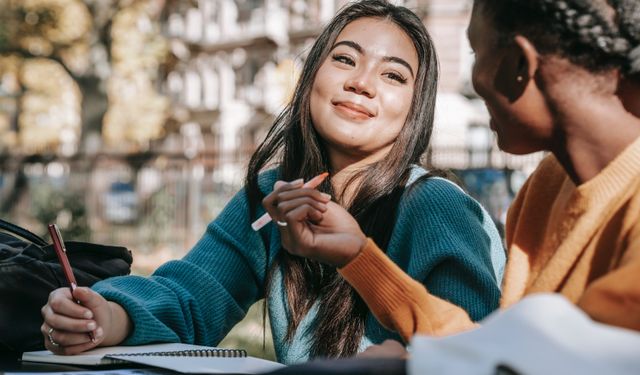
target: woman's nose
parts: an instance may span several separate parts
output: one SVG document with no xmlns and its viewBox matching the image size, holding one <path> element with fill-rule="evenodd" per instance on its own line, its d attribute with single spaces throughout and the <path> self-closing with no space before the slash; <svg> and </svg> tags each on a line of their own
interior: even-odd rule
<svg viewBox="0 0 640 375">
<path fill-rule="evenodd" d="M 344 89 L 347 91 L 353 92 L 357 94 L 364 95 L 370 98 L 375 96 L 376 94 L 375 84 L 372 81 L 370 74 L 363 73 L 365 74 L 355 74 L 347 80 L 345 82 Z"/>
</svg>

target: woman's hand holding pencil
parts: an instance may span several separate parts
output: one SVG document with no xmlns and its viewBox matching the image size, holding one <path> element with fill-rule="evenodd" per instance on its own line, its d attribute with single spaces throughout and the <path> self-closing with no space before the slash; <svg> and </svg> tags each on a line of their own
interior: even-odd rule
<svg viewBox="0 0 640 375">
<path fill-rule="evenodd" d="M 283 247 L 289 253 L 315 260 L 341 268 L 354 258 L 365 245 L 367 240 L 358 223 L 343 207 L 332 201 L 330 196 L 315 189 L 326 177 L 325 173 L 310 180 L 305 184 L 300 180 L 289 182 L 277 181 L 274 187 L 274 191 L 263 200 L 263 204 L 269 216 L 278 223 Z"/>
<path fill-rule="evenodd" d="M 325 172 L 311 179 L 307 182 L 303 184 L 302 179 L 293 181 L 289 184 L 295 186 L 302 184 L 302 187 L 303 188 L 307 188 L 314 189 L 322 183 L 330 173 Z M 272 218 L 268 211 L 255 221 L 251 224 L 253 231 L 258 231 L 272 220 Z M 285 222 L 281 221 L 277 223 L 282 226 L 286 226 Z"/>
<path fill-rule="evenodd" d="M 125 310 L 119 305 L 106 299 L 88 287 L 77 287 L 73 292 L 67 287 L 56 289 L 50 293 L 47 303 L 41 310 L 43 321 L 41 328 L 44 340 L 45 347 L 56 354 L 68 355 L 80 353 L 98 346 L 110 346 L 119 344 L 128 336 L 132 328 L 132 324 Z M 88 332 L 93 332 L 95 336 L 89 337 Z"/>
</svg>

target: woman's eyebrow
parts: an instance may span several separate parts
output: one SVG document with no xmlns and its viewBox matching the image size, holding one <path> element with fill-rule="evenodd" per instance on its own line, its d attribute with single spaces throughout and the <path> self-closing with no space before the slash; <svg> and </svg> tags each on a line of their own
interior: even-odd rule
<svg viewBox="0 0 640 375">
<path fill-rule="evenodd" d="M 383 56 L 383 61 L 388 62 L 392 62 L 400 64 L 404 66 L 408 69 L 411 74 L 412 77 L 414 77 L 414 73 L 412 68 L 411 67 L 408 62 L 401 58 L 393 56 L 385 56 L 384 58 Z"/>
<path fill-rule="evenodd" d="M 364 51 L 362 47 L 357 43 L 353 41 L 348 40 L 344 40 L 336 43 L 332 46 L 331 50 L 335 49 L 336 48 L 341 45 L 345 45 L 350 47 L 354 49 L 361 54 L 364 54 Z"/>
<path fill-rule="evenodd" d="M 348 40 L 344 40 L 336 43 L 332 46 L 331 50 L 332 50 L 341 45 L 345 45 L 354 49 L 360 54 L 364 54 L 364 49 L 357 43 L 353 41 Z M 401 58 L 393 56 L 385 56 L 382 60 L 386 62 L 392 62 L 397 63 L 406 67 L 409 71 L 414 78 L 413 70 L 408 62 Z"/>
</svg>

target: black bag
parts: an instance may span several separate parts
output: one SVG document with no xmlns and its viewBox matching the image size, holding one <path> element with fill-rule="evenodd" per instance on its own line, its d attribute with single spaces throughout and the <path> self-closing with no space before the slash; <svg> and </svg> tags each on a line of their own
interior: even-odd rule
<svg viewBox="0 0 640 375">
<path fill-rule="evenodd" d="M 42 324 L 41 307 L 47 302 L 49 293 L 59 287 L 68 286 L 53 246 L 27 230 L 0 219 L 0 229 L 6 232 L 0 232 L 0 352 L 20 352 L 44 349 L 44 340 L 39 328 Z M 79 286 L 90 286 L 98 281 L 109 277 L 129 274 L 132 258 L 130 251 L 123 247 L 101 245 L 83 242 L 65 241 L 69 259 Z"/>
</svg>

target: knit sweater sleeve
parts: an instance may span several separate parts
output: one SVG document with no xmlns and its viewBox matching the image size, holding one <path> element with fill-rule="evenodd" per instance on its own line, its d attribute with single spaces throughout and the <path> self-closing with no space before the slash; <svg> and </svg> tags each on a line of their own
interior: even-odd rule
<svg viewBox="0 0 640 375">
<path fill-rule="evenodd" d="M 370 238 L 366 245 L 355 259 L 339 270 L 343 276 L 358 292 L 365 301 L 372 312 L 384 327 L 397 332 L 408 343 L 415 333 L 437 336 L 442 336 L 467 330 L 476 325 L 464 309 L 443 299 L 430 294 L 422 284 L 413 279 L 385 255 Z"/>
<path fill-rule="evenodd" d="M 385 254 L 371 241 L 356 258 L 340 270 L 341 275 L 358 291 L 374 314 L 385 327 L 396 331 L 407 341 L 415 333 L 434 335 L 447 335 L 473 327 L 475 321 L 483 318 L 498 307 L 500 295 L 499 287 L 505 262 L 505 254 L 500 236 L 486 211 L 474 200 L 451 183 L 438 178 L 429 178 L 414 189 L 410 189 L 400 206 L 393 234 Z"/>
<path fill-rule="evenodd" d="M 594 320 L 607 324 L 640 331 L 640 288 L 638 285 L 638 276 L 640 273 L 640 259 L 636 259 L 607 274 L 601 278 L 595 281 L 587 288 L 577 304 L 583 310 Z"/>
<path fill-rule="evenodd" d="M 245 192 L 241 190 L 228 204 L 217 218 L 209 224 L 203 236 L 183 259 L 170 261 L 159 268 L 149 277 L 127 276 L 108 279 L 95 284 L 92 288 L 109 300 L 118 303 L 125 309 L 133 323 L 132 331 L 123 344 L 136 345 L 153 342 L 175 342 L 194 343 L 213 346 L 221 340 L 237 321 L 242 319 L 250 305 L 261 296 L 265 276 L 266 264 L 266 239 L 249 228 L 251 219 Z"/>
<path fill-rule="evenodd" d="M 640 223 L 635 216 L 634 225 L 626 242 L 625 253 L 616 269 L 593 281 L 586 289 L 576 304 L 595 320 L 607 324 L 640 331 L 640 285 L 638 276 L 640 272 Z M 636 203 L 633 211 L 638 212 L 640 205 Z"/>
</svg>

